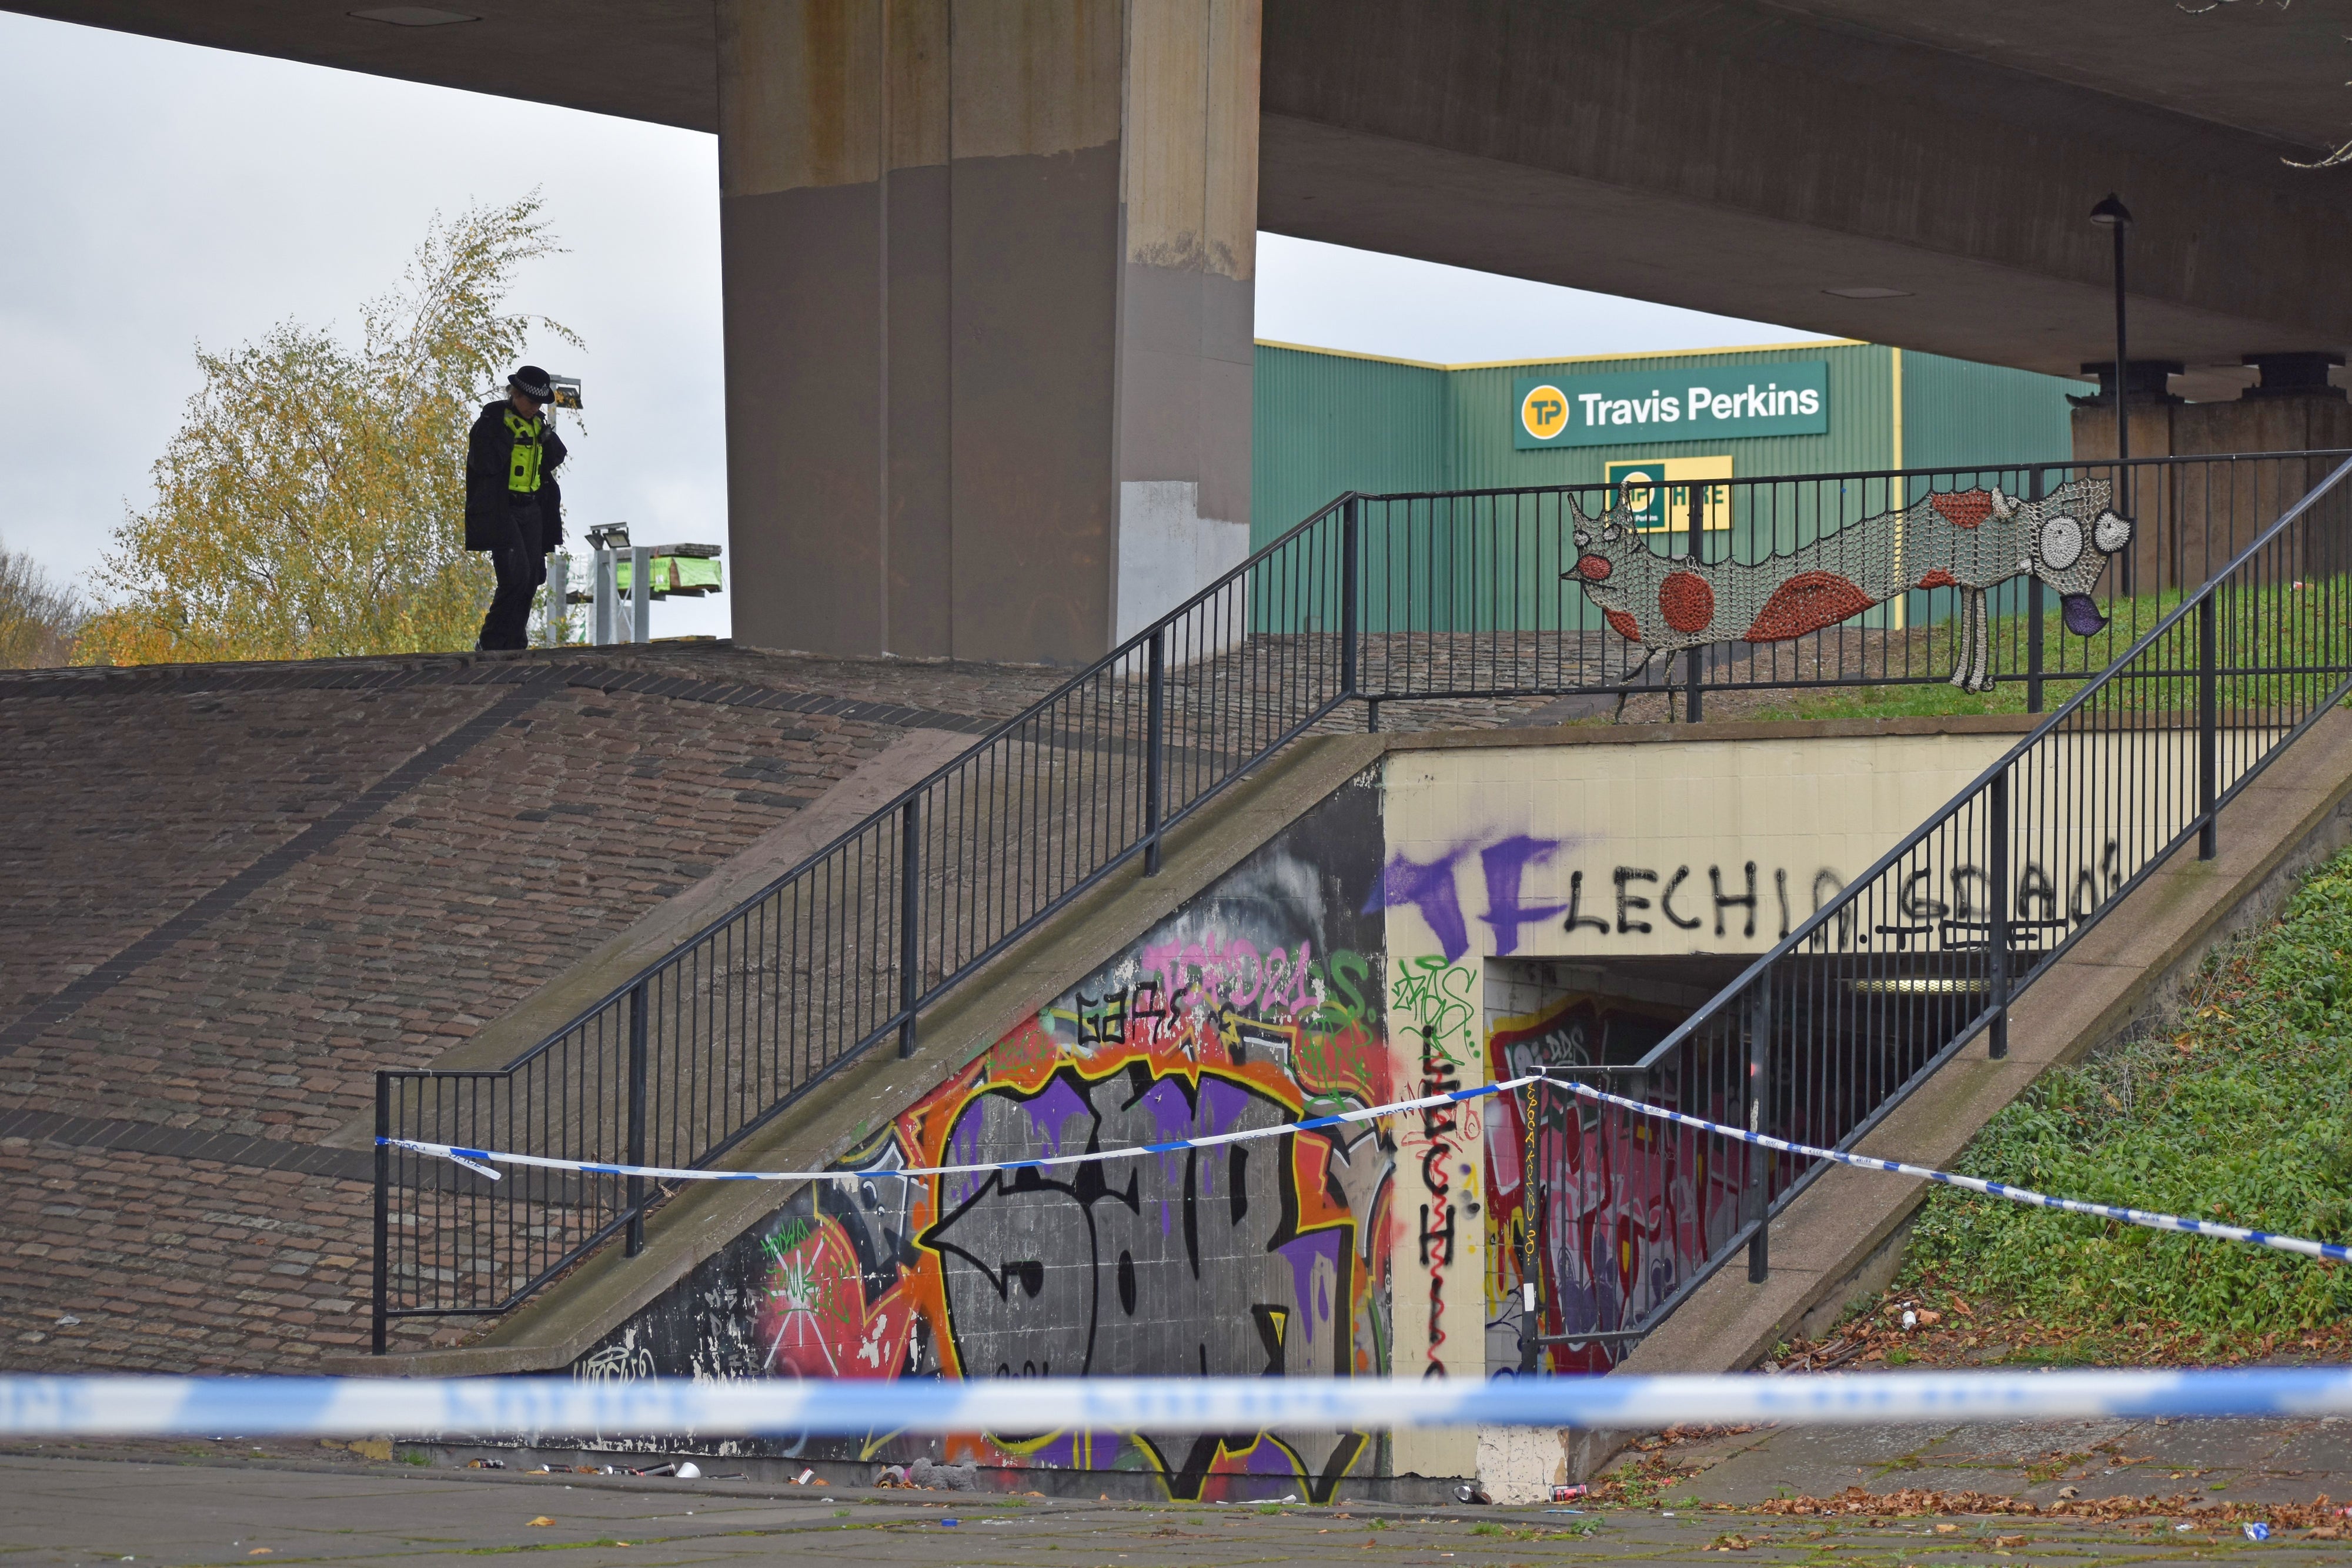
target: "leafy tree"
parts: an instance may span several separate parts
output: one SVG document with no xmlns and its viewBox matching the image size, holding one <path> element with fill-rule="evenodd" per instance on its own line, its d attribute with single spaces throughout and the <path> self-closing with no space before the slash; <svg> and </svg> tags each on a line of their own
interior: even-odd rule
<svg viewBox="0 0 2352 1568">
<path fill-rule="evenodd" d="M 30 557 L 0 547 L 0 668 L 52 667 L 65 663 L 84 611 L 71 590 L 55 584 Z"/>
<path fill-rule="evenodd" d="M 577 347 L 581 340 L 560 323 L 503 308 L 522 264 L 560 251 L 533 193 L 506 205 L 471 207 L 446 225 L 436 218 L 394 293 L 363 306 L 362 341 L 354 350 L 328 332 L 289 321 L 227 354 L 197 350 L 204 379 L 165 454 L 154 466 L 155 502 L 125 518 L 97 575 L 107 601 L 74 644 L 78 662 L 115 664 L 303 658 L 470 648 L 492 585 L 487 561 L 463 551 L 465 436 L 480 403 L 494 396 L 535 329 Z"/>
</svg>

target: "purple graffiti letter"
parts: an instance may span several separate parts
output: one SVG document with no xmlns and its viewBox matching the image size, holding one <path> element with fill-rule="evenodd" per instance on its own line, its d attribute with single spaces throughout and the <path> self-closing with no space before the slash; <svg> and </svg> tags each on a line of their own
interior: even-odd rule
<svg viewBox="0 0 2352 1568">
<path fill-rule="evenodd" d="M 1557 841 L 1521 836 L 1507 839 L 1480 852 L 1488 894 L 1488 913 L 1481 918 L 1496 932 L 1497 956 L 1515 952 L 1520 925 L 1551 918 L 1568 907 L 1560 904 L 1524 905 L 1518 901 L 1523 874 L 1528 865 L 1549 858 L 1559 846 Z"/>
<path fill-rule="evenodd" d="M 1454 884 L 1454 865 L 1464 852 L 1458 849 L 1437 862 L 1423 864 L 1401 853 L 1393 856 L 1384 872 L 1381 887 L 1365 905 L 1362 914 L 1404 903 L 1415 907 L 1439 941 L 1446 963 L 1459 958 L 1469 947 L 1466 925 Z"/>
</svg>

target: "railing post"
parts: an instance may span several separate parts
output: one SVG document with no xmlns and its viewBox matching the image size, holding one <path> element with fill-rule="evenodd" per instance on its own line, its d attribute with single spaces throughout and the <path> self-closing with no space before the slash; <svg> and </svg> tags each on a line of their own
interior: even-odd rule
<svg viewBox="0 0 2352 1568">
<path fill-rule="evenodd" d="M 628 992 L 627 1008 L 628 1045 L 627 1164 L 639 1166 L 646 1163 L 646 1100 L 648 1070 L 647 999 L 646 984 L 641 980 Z M 639 1256 L 644 1247 L 645 1178 L 635 1175 L 626 1177 L 626 1199 L 629 1210 L 625 1252 L 628 1257 Z"/>
<path fill-rule="evenodd" d="M 898 1054 L 902 1059 L 913 1056 L 917 1045 L 916 1007 L 920 992 L 919 925 L 921 881 L 919 796 L 908 800 L 901 810 L 899 965 L 900 968 Z"/>
<path fill-rule="evenodd" d="M 1769 1057 L 1771 1025 L 1769 975 L 1748 1005 L 1748 1132 L 1763 1133 L 1763 1107 L 1769 1092 Z M 1769 1273 L 1769 1228 L 1770 1201 L 1769 1183 L 1774 1166 L 1769 1153 L 1752 1144 L 1748 1145 L 1748 1212 L 1755 1228 L 1748 1248 L 1748 1278 L 1751 1284 L 1767 1282 Z"/>
<path fill-rule="evenodd" d="M 1359 693 L 1360 675 L 1359 644 L 1361 630 L 1359 601 L 1360 591 L 1360 498 L 1352 495 L 1344 501 L 1341 548 L 1340 618 L 1342 695 L 1352 697 Z"/>
<path fill-rule="evenodd" d="M 1694 570 L 1704 564 L 1704 515 L 1707 485 L 1694 480 L 1687 487 L 1690 507 L 1688 527 L 1689 559 Z M 1703 716 L 1703 660 L 1704 645 L 1685 650 L 1686 688 L 1685 708 L 1685 722 L 1699 723 Z"/>
<path fill-rule="evenodd" d="M 2218 855 L 2218 826 L 2215 810 L 2217 791 L 2217 647 L 2214 591 L 2209 584 L 2198 608 L 2199 639 L 2199 805 L 2200 811 L 2199 858 L 2208 862 Z"/>
<path fill-rule="evenodd" d="M 2039 713 L 2044 710 L 2044 601 L 2040 580 L 2029 572 L 2023 580 L 2027 601 L 2027 712 Z M 2029 472 L 2028 499 L 2038 503 L 2045 495 L 2045 474 L 2037 466 Z"/>
<path fill-rule="evenodd" d="M 1155 632 L 1148 646 L 1144 875 L 1158 876 L 1161 867 L 1160 827 L 1164 817 L 1165 656 L 1166 629 Z"/>
<path fill-rule="evenodd" d="M 390 1275 L 388 1257 L 390 1148 L 383 1141 L 391 1135 L 390 1109 L 390 1072 L 380 1069 L 375 1075 L 376 1103 L 375 1108 L 374 1186 L 373 1225 L 373 1239 L 372 1354 L 385 1354 L 388 1325 Z"/>
<path fill-rule="evenodd" d="M 2011 947 L 2010 904 L 2011 882 L 2009 771 L 2004 768 L 1990 783 L 1990 900 L 1987 925 L 1990 949 L 1989 985 L 1992 1017 L 1990 1027 L 1989 1055 L 1996 1061 L 2008 1055 L 2009 959 Z"/>
</svg>

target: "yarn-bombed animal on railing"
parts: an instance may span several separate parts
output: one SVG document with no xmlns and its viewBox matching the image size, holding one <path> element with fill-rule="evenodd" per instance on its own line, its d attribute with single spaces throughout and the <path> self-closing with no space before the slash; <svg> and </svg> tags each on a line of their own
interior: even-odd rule
<svg viewBox="0 0 2352 1568">
<path fill-rule="evenodd" d="M 2107 479 L 2070 480 L 2042 500 L 2028 501 L 1994 488 L 1928 495 L 1908 507 L 1861 519 L 1794 551 L 1759 562 L 1695 562 L 1659 555 L 1628 521 L 1631 512 L 1622 499 L 1595 521 L 1570 497 L 1579 561 L 1563 578 L 1577 580 L 1616 632 L 1651 655 L 1720 642 L 1768 643 L 1792 639 L 1836 623 L 1913 589 L 1957 588 L 1963 598 L 1952 685 L 1972 691 L 1990 691 L 1988 588 L 2026 573 L 2058 591 L 2067 630 L 2087 637 L 2106 623 L 2091 596 L 2108 559 L 2130 543 L 2132 524 L 2112 509 Z"/>
</svg>

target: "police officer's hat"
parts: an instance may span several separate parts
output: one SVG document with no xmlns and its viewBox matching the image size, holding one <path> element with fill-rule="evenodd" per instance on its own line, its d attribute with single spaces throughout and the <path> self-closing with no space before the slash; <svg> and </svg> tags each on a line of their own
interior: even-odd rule
<svg viewBox="0 0 2352 1568">
<path fill-rule="evenodd" d="M 549 372 L 534 365 L 526 364 L 521 366 L 509 377 L 509 385 L 524 395 L 543 403 L 551 401 L 553 391 Z"/>
</svg>

